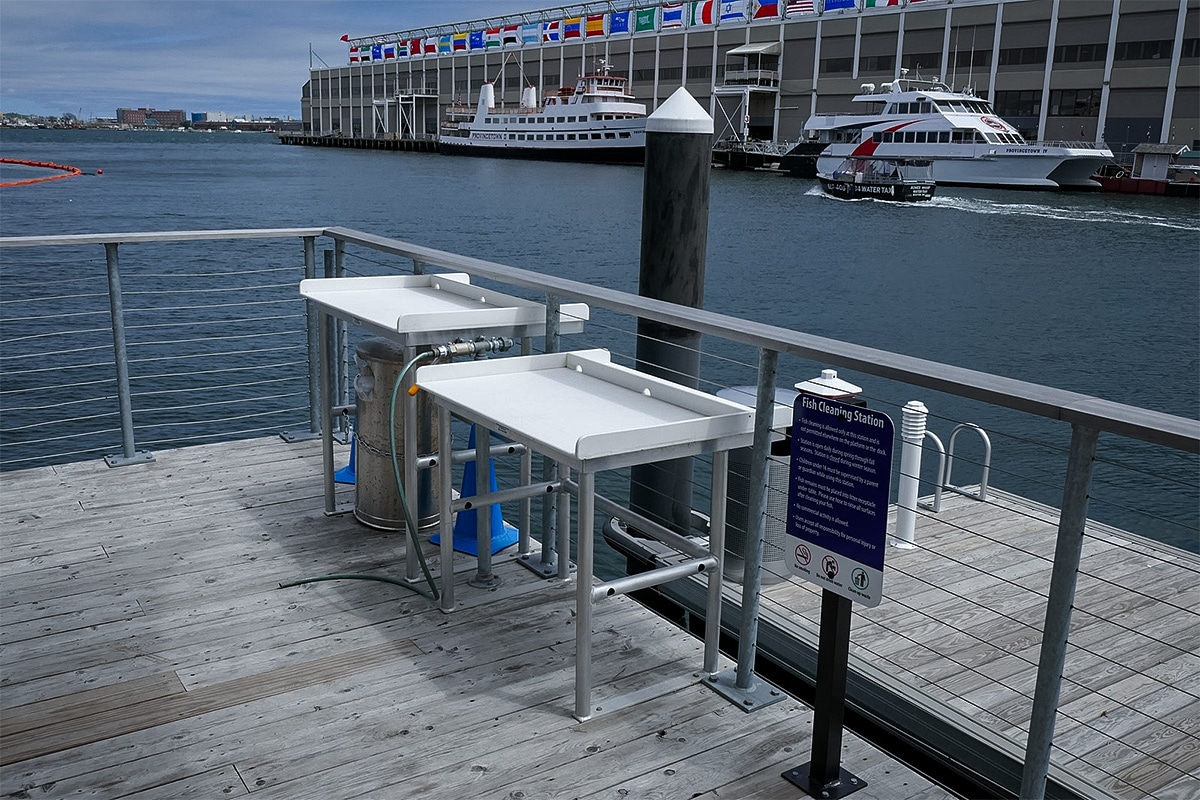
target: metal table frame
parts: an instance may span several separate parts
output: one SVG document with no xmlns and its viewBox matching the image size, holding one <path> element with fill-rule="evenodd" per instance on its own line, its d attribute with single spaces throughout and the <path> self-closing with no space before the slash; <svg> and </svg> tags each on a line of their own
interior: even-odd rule
<svg viewBox="0 0 1200 800">
<path fill-rule="evenodd" d="M 577 545 L 575 718 L 584 722 L 598 710 L 591 706 L 592 665 L 591 660 L 592 606 L 601 599 L 703 572 L 707 578 L 708 602 L 703 671 L 710 677 L 717 669 L 728 450 L 752 444 L 754 411 L 745 406 L 611 363 L 607 351 L 592 350 L 419 367 L 416 380 L 420 390 L 430 392 L 439 411 L 439 449 L 448 447 L 452 415 L 476 424 L 476 444 L 488 442 L 490 430 L 552 458 L 559 466 L 559 481 L 471 497 L 472 507 L 481 507 L 528 493 L 564 491 L 577 497 Z M 712 512 L 708 548 L 627 513 L 642 532 L 664 541 L 689 556 L 680 562 L 643 573 L 594 585 L 595 474 L 601 471 L 712 452 Z M 443 493 L 439 504 L 444 560 L 453 512 L 466 506 Z M 559 552 L 569 553 L 569 503 L 559 503 Z M 442 570 L 441 609 L 448 612 L 454 609 L 454 575 Z M 448 453 L 442 452 L 443 481 L 449 471 Z M 559 576 L 565 578 L 563 564 L 561 558 Z M 577 483 L 569 478 L 574 469 Z"/>
<path fill-rule="evenodd" d="M 420 348 L 481 336 L 505 336 L 520 341 L 525 350 L 531 337 L 543 335 L 553 326 L 560 333 L 579 333 L 590 314 L 587 304 L 572 303 L 548 310 L 544 305 L 470 284 L 470 277 L 466 272 L 410 275 L 304 279 L 300 284 L 300 294 L 318 310 L 321 423 L 325 515 L 336 515 L 350 510 L 336 507 L 333 447 L 333 371 L 336 366 L 331 321 L 336 319 L 397 342 L 404 350 L 406 362 L 416 357 Z M 408 392 L 414 382 L 410 373 L 400 399 L 403 418 L 404 486 L 418 486 L 417 409 Z M 418 565 L 412 549 L 421 546 L 414 531 L 410 534 L 411 546 L 406 548 L 405 575 L 410 582 L 418 577 Z M 521 531 L 523 546 L 528 547 L 528 525 Z M 444 571 L 452 573 L 452 558 L 444 562 Z M 548 314 L 555 316 L 555 326 L 548 325 Z M 415 519 L 420 517 L 420 509 L 413 509 Z"/>
</svg>

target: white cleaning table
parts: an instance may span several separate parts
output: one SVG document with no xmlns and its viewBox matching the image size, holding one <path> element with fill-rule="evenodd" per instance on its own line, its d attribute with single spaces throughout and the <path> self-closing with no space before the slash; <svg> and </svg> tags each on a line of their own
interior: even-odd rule
<svg viewBox="0 0 1200 800">
<path fill-rule="evenodd" d="M 707 571 L 709 603 L 704 670 L 710 674 L 716 670 L 728 449 L 750 446 L 753 434 L 753 409 L 610 362 L 607 351 L 591 350 L 425 366 L 417 370 L 416 385 L 431 395 L 439 409 L 439 460 L 446 476 L 448 470 L 451 414 L 477 424 L 477 441 L 491 430 L 557 460 L 564 486 L 577 494 L 577 635 L 575 716 L 581 720 L 591 717 L 591 604 L 599 598 Z M 595 475 L 599 471 L 713 452 L 712 515 L 708 548 L 703 557 L 636 577 L 593 586 Z M 447 546 L 453 499 L 445 492 L 440 499 L 443 551 Z M 453 609 L 453 573 L 443 570 L 442 608 Z M 560 553 L 566 554 L 564 526 L 560 526 Z M 572 469 L 579 473 L 577 486 L 568 480 Z M 476 505 L 486 504 L 487 497 L 475 497 Z"/>
</svg>

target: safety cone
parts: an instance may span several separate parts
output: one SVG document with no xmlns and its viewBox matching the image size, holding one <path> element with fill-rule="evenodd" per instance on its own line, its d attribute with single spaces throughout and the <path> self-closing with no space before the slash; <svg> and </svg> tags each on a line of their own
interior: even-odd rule
<svg viewBox="0 0 1200 800">
<path fill-rule="evenodd" d="M 479 554 L 477 533 L 476 508 L 457 512 L 452 538 L 454 550 L 476 556 Z M 519 538 L 518 530 L 503 520 L 501 507 L 498 503 L 487 506 L 490 516 L 491 553 L 494 554 L 516 543 Z M 461 497 L 475 496 L 476 478 L 476 464 L 473 460 L 465 463 L 463 469 Z M 489 460 L 489 491 L 496 491 L 498 487 L 493 460 Z M 475 446 L 475 426 L 472 424 L 467 448 L 473 450 Z M 434 534 L 430 539 L 431 543 L 438 544 L 440 540 L 440 534 Z"/>
<path fill-rule="evenodd" d="M 348 465 L 334 472 L 334 480 L 336 483 L 349 484 L 355 484 L 356 480 L 355 472 L 356 456 L 356 434 L 352 432 L 350 456 Z"/>
</svg>

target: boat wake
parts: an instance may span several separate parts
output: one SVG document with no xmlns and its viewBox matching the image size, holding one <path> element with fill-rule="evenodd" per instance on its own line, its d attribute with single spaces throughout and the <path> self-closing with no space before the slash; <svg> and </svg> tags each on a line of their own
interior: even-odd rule
<svg viewBox="0 0 1200 800">
<path fill-rule="evenodd" d="M 1133 210 L 1121 210 L 1110 207 L 1100 208 L 1085 208 L 1034 203 L 1013 203 L 983 198 L 937 195 L 927 205 L 984 215 L 1023 216 L 1074 222 L 1139 225 L 1200 232 L 1200 220 L 1194 219 L 1190 220 Z"/>
</svg>

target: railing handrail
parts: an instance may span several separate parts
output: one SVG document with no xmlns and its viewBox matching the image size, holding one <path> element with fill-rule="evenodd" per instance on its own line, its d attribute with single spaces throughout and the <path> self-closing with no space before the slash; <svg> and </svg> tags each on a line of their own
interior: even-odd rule
<svg viewBox="0 0 1200 800">
<path fill-rule="evenodd" d="M 1102 399 L 1097 397 L 818 336 L 574 281 L 341 227 L 326 228 L 324 234 L 332 238 L 513 285 L 578 301 L 592 303 L 612 310 L 766 349 L 1070 423 L 1194 453 L 1200 453 L 1200 421 Z"/>
<path fill-rule="evenodd" d="M 51 236 L 0 237 L 0 247 L 201 241 L 216 239 L 278 238 L 327 236 L 339 242 L 350 243 L 566 299 L 592 303 L 608 309 L 737 342 L 962 397 L 1189 452 L 1200 453 L 1200 421 L 1098 398 L 1093 396 L 805 333 L 701 309 L 693 308 L 419 245 L 339 226 L 325 227 L 110 233 Z"/>
<path fill-rule="evenodd" d="M 163 243 L 197 241 L 220 239 L 246 239 L 265 238 L 314 237 L 323 235 L 325 229 L 320 227 L 304 228 L 240 229 L 150 232 L 136 232 L 42 236 L 0 237 L 0 247 L 45 246 L 68 246 L 98 244 Z"/>
</svg>

